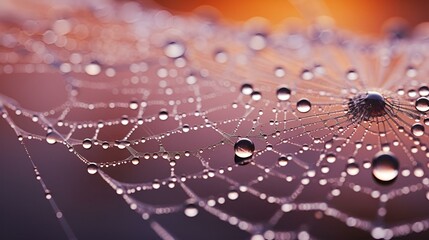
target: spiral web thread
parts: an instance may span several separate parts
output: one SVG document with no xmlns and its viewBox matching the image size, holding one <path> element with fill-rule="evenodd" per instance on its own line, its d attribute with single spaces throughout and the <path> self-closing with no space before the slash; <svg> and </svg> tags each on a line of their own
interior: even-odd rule
<svg viewBox="0 0 429 240">
<path fill-rule="evenodd" d="M 84 164 L 88 165 L 88 172 L 100 177 L 163 239 L 181 238 L 162 224 L 161 216 L 185 215 L 189 218 L 202 218 L 225 222 L 248 234 L 251 239 L 295 239 L 324 238 L 317 231 L 314 220 L 335 219 L 338 224 L 379 239 L 422 234 L 429 228 L 428 212 L 424 209 L 429 197 L 427 172 L 429 153 L 427 147 L 428 137 L 423 128 L 429 124 L 425 111 L 416 110 L 416 102 L 419 98 L 424 108 L 429 91 L 426 80 L 429 75 L 427 39 L 419 35 L 412 39 L 402 40 L 385 39 L 377 41 L 349 34 L 338 29 L 316 25 L 269 32 L 258 23 L 250 23 L 242 28 L 193 16 L 185 17 L 173 16 L 165 11 L 143 9 L 136 3 L 102 3 L 92 10 L 84 6 L 72 10 L 72 18 L 66 20 L 51 16 L 33 20 L 27 20 L 14 25 L 1 24 L 1 60 L 0 70 L 2 81 L 11 81 L 14 74 L 29 78 L 36 74 L 43 74 L 60 82 L 59 90 L 64 99 L 51 109 L 36 111 L 20 106 L 20 100 L 2 94 L 0 98 L 2 117 L 16 133 L 34 167 L 35 173 L 69 239 L 76 238 L 73 226 L 69 226 L 27 148 L 34 141 L 63 145 Z M 365 121 L 355 119 L 348 110 L 350 101 L 369 90 L 381 92 L 392 109 L 388 113 Z M 384 185 L 374 181 L 371 172 L 371 160 L 380 151 L 393 153 L 400 163 L 399 175 L 392 185 Z M 421 215 L 396 222 L 386 221 L 392 210 L 388 203 L 409 196 L 417 196 L 414 203 L 423 209 Z M 254 142 L 256 149 L 247 165 L 234 161 L 234 143 L 244 136 Z M 353 206 L 344 204 L 354 198 L 361 199 L 373 212 L 369 217 L 353 211 Z M 268 209 L 265 214 L 255 216 L 236 209 L 235 203 Z M 287 100 L 279 100 L 275 92 L 283 86 L 291 91 Z M 156 201 L 158 192 L 175 200 L 164 205 Z M 123 181 L 127 174 L 143 175 L 144 181 Z M 305 98 L 311 105 L 308 112 L 299 111 L 299 102 Z M 299 225 L 292 227 L 287 224 L 292 219 L 298 219 Z M 240 90 L 244 83 L 249 84 L 249 92 Z M 415 131 L 415 123 L 421 131 Z"/>
</svg>

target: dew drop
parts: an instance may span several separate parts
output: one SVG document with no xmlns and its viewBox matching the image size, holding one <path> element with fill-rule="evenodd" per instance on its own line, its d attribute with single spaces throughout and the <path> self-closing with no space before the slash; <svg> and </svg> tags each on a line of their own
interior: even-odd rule
<svg viewBox="0 0 429 240">
<path fill-rule="evenodd" d="M 98 171 L 98 167 L 96 163 L 89 163 L 87 167 L 87 171 L 89 174 L 93 174 L 92 175 L 97 173 Z"/>
<path fill-rule="evenodd" d="M 423 125 L 418 123 L 417 123 L 413 125 L 412 124 L 411 131 L 413 135 L 418 137 L 423 135 L 425 130 Z"/>
<path fill-rule="evenodd" d="M 267 44 L 267 42 L 265 34 L 260 33 L 256 33 L 258 34 L 255 34 L 250 38 L 249 45 L 250 48 L 257 51 L 261 50 L 265 48 Z"/>
<path fill-rule="evenodd" d="M 235 155 L 240 158 L 248 158 L 252 156 L 254 152 L 255 148 L 254 144 L 250 139 L 246 138 L 241 138 L 235 143 L 234 147 Z"/>
<path fill-rule="evenodd" d="M 278 100 L 283 101 L 285 101 L 289 99 L 291 95 L 291 91 L 290 89 L 285 87 L 282 87 L 277 90 L 277 96 Z"/>
<path fill-rule="evenodd" d="M 228 199 L 232 200 L 236 200 L 239 196 L 238 192 L 234 190 L 230 190 L 232 191 L 228 192 Z"/>
<path fill-rule="evenodd" d="M 261 94 L 259 91 L 253 91 L 251 95 L 252 100 L 256 101 L 260 101 L 258 100 L 262 99 L 262 95 Z"/>
<path fill-rule="evenodd" d="M 182 126 L 182 131 L 186 133 L 190 131 L 190 126 L 186 124 Z"/>
<path fill-rule="evenodd" d="M 169 116 L 167 111 L 166 110 L 162 110 L 159 112 L 159 116 L 158 116 L 160 120 L 164 121 L 168 119 Z"/>
<path fill-rule="evenodd" d="M 278 159 L 278 162 L 279 166 L 286 166 L 288 164 L 288 160 L 287 157 L 282 155 L 282 157 L 281 155 Z"/>
<path fill-rule="evenodd" d="M 429 87 L 427 86 L 423 86 L 419 88 L 418 91 L 420 96 L 424 97 L 429 96 Z"/>
<path fill-rule="evenodd" d="M 301 79 L 306 80 L 312 80 L 314 78 L 314 74 L 309 70 L 308 69 L 304 69 L 301 73 Z"/>
<path fill-rule="evenodd" d="M 92 146 L 92 140 L 88 138 L 85 138 L 82 143 L 83 148 L 86 149 L 90 149 Z"/>
<path fill-rule="evenodd" d="M 138 165 L 140 161 L 140 159 L 138 157 L 134 157 L 134 159 L 133 157 L 131 161 L 133 165 Z"/>
<path fill-rule="evenodd" d="M 286 73 L 283 67 L 276 67 L 274 70 L 274 75 L 279 78 L 283 77 L 287 74 Z"/>
<path fill-rule="evenodd" d="M 372 163 L 372 173 L 375 179 L 382 182 L 387 183 L 393 181 L 397 176 L 399 172 L 398 170 L 399 168 L 399 163 L 397 159 L 392 153 L 380 152 L 373 158 Z"/>
<path fill-rule="evenodd" d="M 56 142 L 60 141 L 60 137 L 54 132 L 50 132 L 46 135 L 46 139 L 47 143 L 51 144 L 55 144 Z"/>
<path fill-rule="evenodd" d="M 171 42 L 167 44 L 164 49 L 164 53 L 167 57 L 172 58 L 178 58 L 184 55 L 185 51 L 186 50 L 184 45 L 180 43 L 176 42 Z"/>
<path fill-rule="evenodd" d="M 198 215 L 198 210 L 194 204 L 189 204 L 185 207 L 184 214 L 188 217 L 194 217 Z"/>
<path fill-rule="evenodd" d="M 246 84 L 248 83 L 244 84 L 241 87 L 241 93 L 245 95 L 249 95 L 253 93 L 253 86 L 250 84 Z"/>
<path fill-rule="evenodd" d="M 360 170 L 359 171 L 359 167 L 358 164 L 354 163 L 349 163 L 346 168 L 346 170 L 347 174 L 353 176 L 358 174 Z"/>
<path fill-rule="evenodd" d="M 421 97 L 417 99 L 415 103 L 415 107 L 418 111 L 422 112 L 426 112 L 429 111 L 429 98 L 425 97 Z"/>
<path fill-rule="evenodd" d="M 97 75 L 101 72 L 101 68 L 99 64 L 96 62 L 92 62 L 94 63 L 91 63 L 85 66 L 85 71 L 88 75 L 93 76 Z"/>
<path fill-rule="evenodd" d="M 129 104 L 129 108 L 133 110 L 136 110 L 137 109 L 139 105 L 137 101 L 131 101 Z"/>
<path fill-rule="evenodd" d="M 306 99 L 302 99 L 298 101 L 296 107 L 297 105 L 297 110 L 302 113 L 306 113 L 310 111 L 311 109 L 311 105 L 310 101 L 309 101 Z"/>
<path fill-rule="evenodd" d="M 352 69 L 353 70 L 349 70 L 346 74 L 346 78 L 351 81 L 357 80 L 359 77 L 358 72 L 357 74 L 356 70 Z"/>
</svg>

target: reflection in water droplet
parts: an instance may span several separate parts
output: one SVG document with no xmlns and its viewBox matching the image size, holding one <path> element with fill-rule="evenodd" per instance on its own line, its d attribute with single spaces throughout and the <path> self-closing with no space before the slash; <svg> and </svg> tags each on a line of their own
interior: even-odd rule
<svg viewBox="0 0 429 240">
<path fill-rule="evenodd" d="M 185 51 L 186 50 L 184 45 L 180 43 L 176 42 L 170 42 L 170 43 L 166 45 L 164 49 L 164 53 L 167 57 L 172 58 L 178 58 L 184 55 Z"/>
<path fill-rule="evenodd" d="M 291 91 L 290 89 L 285 87 L 282 87 L 277 90 L 277 96 L 278 100 L 283 101 L 285 101 L 289 99 L 291 95 Z"/>
<path fill-rule="evenodd" d="M 98 171 L 98 167 L 96 163 L 89 163 L 87 167 L 87 172 L 90 174 L 96 174 Z"/>
<path fill-rule="evenodd" d="M 418 137 L 423 135 L 425 130 L 423 125 L 418 123 L 414 124 L 411 128 L 411 131 L 413 135 Z"/>
<path fill-rule="evenodd" d="M 249 139 L 247 138 L 241 138 L 235 143 L 234 148 L 235 154 L 237 157 L 244 158 L 248 158 L 252 156 L 255 149 L 254 143 Z"/>
<path fill-rule="evenodd" d="M 399 163 L 396 157 L 391 153 L 379 152 L 374 158 L 372 161 L 372 173 L 376 180 L 378 180 L 382 182 L 390 182 L 396 178 L 399 172 L 398 170 L 399 168 Z"/>
<path fill-rule="evenodd" d="M 415 103 L 415 107 L 418 111 L 422 112 L 425 112 L 429 111 L 429 99 L 426 97 L 421 97 L 417 99 Z"/>
<path fill-rule="evenodd" d="M 309 101 L 306 99 L 302 99 L 297 102 L 297 110 L 302 113 L 306 113 L 310 111 L 311 109 L 311 105 L 310 101 Z"/>
<path fill-rule="evenodd" d="M 167 111 L 165 110 L 161 110 L 159 113 L 159 119 L 163 121 L 168 119 L 169 116 Z"/>
<path fill-rule="evenodd" d="M 92 140 L 88 138 L 85 138 L 82 143 L 83 148 L 86 149 L 90 149 L 92 146 Z"/>
<path fill-rule="evenodd" d="M 359 172 L 359 166 L 355 163 L 349 163 L 346 168 L 347 175 L 348 174 L 353 176 L 358 174 Z"/>
<path fill-rule="evenodd" d="M 185 209 L 184 212 L 184 214 L 188 217 L 194 217 L 198 215 L 198 210 L 194 204 L 188 204 Z"/>
<path fill-rule="evenodd" d="M 252 94 L 253 90 L 253 86 L 250 84 L 243 84 L 241 87 L 241 93 L 245 95 L 248 95 Z"/>
</svg>

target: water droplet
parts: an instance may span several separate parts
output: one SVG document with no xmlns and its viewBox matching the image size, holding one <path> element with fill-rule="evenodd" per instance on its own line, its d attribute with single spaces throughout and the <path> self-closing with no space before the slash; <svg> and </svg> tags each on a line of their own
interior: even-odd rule
<svg viewBox="0 0 429 240">
<path fill-rule="evenodd" d="M 352 69 L 350 70 L 346 73 L 346 78 L 351 81 L 357 80 L 359 77 L 358 72 L 357 74 L 356 70 Z"/>
<path fill-rule="evenodd" d="M 360 170 L 359 171 L 359 167 L 358 164 L 354 163 L 349 163 L 346 168 L 347 175 L 348 174 L 353 176 L 358 174 Z"/>
<path fill-rule="evenodd" d="M 54 132 L 49 132 L 48 134 L 47 132 L 46 139 L 47 143 L 51 144 L 55 144 L 57 142 L 61 140 L 60 136 Z"/>
<path fill-rule="evenodd" d="M 290 89 L 285 87 L 282 87 L 277 90 L 277 96 L 278 100 L 283 101 L 285 101 L 289 99 L 291 95 L 291 91 Z"/>
<path fill-rule="evenodd" d="M 122 115 L 121 121 L 120 119 L 121 124 L 125 126 L 126 125 L 128 125 L 129 121 L 128 116 L 124 115 L 123 117 Z"/>
<path fill-rule="evenodd" d="M 167 44 L 164 49 L 164 53 L 167 57 L 172 58 L 178 58 L 184 55 L 185 51 L 186 50 L 184 45 L 180 43 L 176 42 L 171 42 Z"/>
<path fill-rule="evenodd" d="M 188 85 L 192 85 L 196 83 L 197 81 L 197 80 L 196 76 L 195 76 L 191 74 L 192 75 L 187 76 L 185 80 Z"/>
<path fill-rule="evenodd" d="M 182 131 L 186 133 L 190 131 L 190 126 L 186 124 L 182 126 Z"/>
<path fill-rule="evenodd" d="M 286 166 L 288 163 L 288 158 L 287 160 L 286 156 L 281 156 L 278 158 L 278 162 L 279 166 Z"/>
<path fill-rule="evenodd" d="M 333 154 L 331 153 L 326 156 L 326 161 L 329 163 L 334 163 L 336 160 L 336 156 Z"/>
<path fill-rule="evenodd" d="M 413 135 L 418 137 L 423 135 L 425 130 L 423 125 L 418 123 L 417 123 L 413 125 L 412 124 L 411 131 Z"/>
<path fill-rule="evenodd" d="M 262 97 L 261 93 L 258 91 L 253 91 L 251 95 L 252 100 L 257 101 L 259 101 Z"/>
<path fill-rule="evenodd" d="M 168 119 L 169 116 L 167 111 L 165 110 L 161 110 L 159 113 L 159 119 L 163 121 Z"/>
<path fill-rule="evenodd" d="M 429 96 L 429 87 L 427 86 L 423 86 L 419 88 L 418 91 L 420 96 L 424 97 Z"/>
<path fill-rule="evenodd" d="M 228 61 L 228 57 L 227 53 L 221 50 L 220 50 L 216 52 L 214 56 L 214 60 L 219 63 L 226 63 Z"/>
<path fill-rule="evenodd" d="M 255 149 L 254 143 L 249 139 L 247 138 L 241 138 L 235 143 L 234 148 L 235 154 L 237 157 L 244 158 L 248 158 L 252 156 Z"/>
<path fill-rule="evenodd" d="M 257 51 L 261 50 L 265 48 L 267 44 L 267 42 L 265 34 L 261 33 L 256 33 L 250 38 L 249 45 L 250 48 Z"/>
<path fill-rule="evenodd" d="M 194 204 L 189 204 L 185 207 L 184 214 L 188 217 L 194 217 L 198 215 L 198 210 Z"/>
<path fill-rule="evenodd" d="M 309 101 L 306 99 L 302 99 L 297 102 L 297 110 L 302 113 L 306 113 L 310 111 L 311 109 L 311 105 L 310 101 Z"/>
<path fill-rule="evenodd" d="M 232 200 L 236 200 L 239 196 L 238 192 L 234 190 L 231 190 L 228 194 L 228 199 Z"/>
<path fill-rule="evenodd" d="M 96 174 L 98 171 L 98 165 L 95 163 L 89 163 L 87 167 L 87 172 L 90 174 Z"/>
<path fill-rule="evenodd" d="M 133 110 L 134 110 L 138 109 L 139 105 L 137 101 L 131 101 L 129 104 L 129 108 Z"/>
<path fill-rule="evenodd" d="M 253 86 L 250 84 L 243 84 L 241 87 L 241 93 L 245 95 L 248 95 L 252 94 L 253 90 Z"/>
<path fill-rule="evenodd" d="M 94 63 L 91 63 L 85 66 L 85 69 L 84 69 L 87 74 L 93 76 L 97 75 L 101 72 L 101 68 L 99 64 L 96 62 L 92 62 Z"/>
<path fill-rule="evenodd" d="M 393 181 L 397 176 L 399 172 L 398 170 L 399 168 L 399 163 L 396 157 L 391 153 L 379 152 L 374 158 L 372 161 L 372 173 L 375 179 L 379 181 L 387 183 Z"/>
<path fill-rule="evenodd" d="M 161 185 L 159 181 L 160 180 L 155 179 L 152 184 L 152 188 L 155 189 L 159 189 Z"/>
<path fill-rule="evenodd" d="M 131 161 L 133 165 L 138 165 L 140 161 L 140 159 L 138 157 L 134 157 L 134 159 L 133 157 Z"/>
<path fill-rule="evenodd" d="M 421 97 L 417 99 L 415 103 L 415 107 L 418 111 L 422 112 L 425 112 L 429 111 L 429 99 L 426 97 Z"/>
<path fill-rule="evenodd" d="M 308 69 L 304 69 L 301 73 L 301 79 L 306 80 L 312 80 L 314 78 L 314 74 L 309 70 Z"/>
<path fill-rule="evenodd" d="M 279 78 L 283 77 L 287 74 L 286 73 L 283 67 L 276 67 L 274 70 L 274 75 Z"/>
<path fill-rule="evenodd" d="M 90 149 L 92 146 L 92 140 L 88 138 L 85 138 L 82 143 L 83 148 L 86 149 Z"/>
</svg>

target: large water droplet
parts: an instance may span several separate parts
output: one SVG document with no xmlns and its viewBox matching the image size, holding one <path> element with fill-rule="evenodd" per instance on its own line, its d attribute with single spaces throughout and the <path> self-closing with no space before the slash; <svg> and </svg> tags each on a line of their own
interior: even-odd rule
<svg viewBox="0 0 429 240">
<path fill-rule="evenodd" d="M 249 45 L 250 48 L 257 51 L 261 50 L 265 48 L 267 44 L 267 42 L 265 34 L 260 33 L 256 33 L 258 34 L 255 34 L 250 38 Z"/>
<path fill-rule="evenodd" d="M 289 99 L 291 95 L 291 91 L 290 89 L 285 87 L 282 87 L 277 90 L 277 96 L 278 100 L 283 101 L 285 101 Z"/>
<path fill-rule="evenodd" d="M 176 42 L 170 42 L 165 46 L 164 51 L 165 55 L 170 58 L 178 58 L 184 55 L 185 51 L 186 50 L 184 45 L 180 43 Z"/>
<path fill-rule="evenodd" d="M 249 139 L 247 138 L 241 138 L 235 143 L 234 148 L 235 154 L 237 157 L 244 158 L 248 158 L 252 156 L 255 149 L 254 143 Z"/>
<path fill-rule="evenodd" d="M 389 153 L 383 152 L 379 152 L 374 158 L 372 161 L 372 173 L 375 179 L 382 182 L 387 183 L 388 183 L 394 180 L 397 176 L 398 175 L 399 163 L 397 159 L 392 153 L 388 152 Z"/>
<path fill-rule="evenodd" d="M 417 99 L 415 103 L 415 107 L 418 111 L 425 112 L 429 111 L 429 99 L 426 97 L 421 97 Z"/>
<path fill-rule="evenodd" d="M 297 102 L 297 110 L 302 113 L 306 113 L 310 111 L 311 109 L 311 105 L 310 101 L 309 101 L 306 99 L 302 99 Z"/>
<path fill-rule="evenodd" d="M 413 125 L 412 124 L 411 131 L 413 135 L 418 137 L 423 135 L 425 130 L 423 125 L 418 123 L 417 123 Z"/>
<path fill-rule="evenodd" d="M 89 163 L 87 167 L 87 172 L 90 174 L 96 174 L 98 171 L 98 167 L 96 163 Z"/>
</svg>

